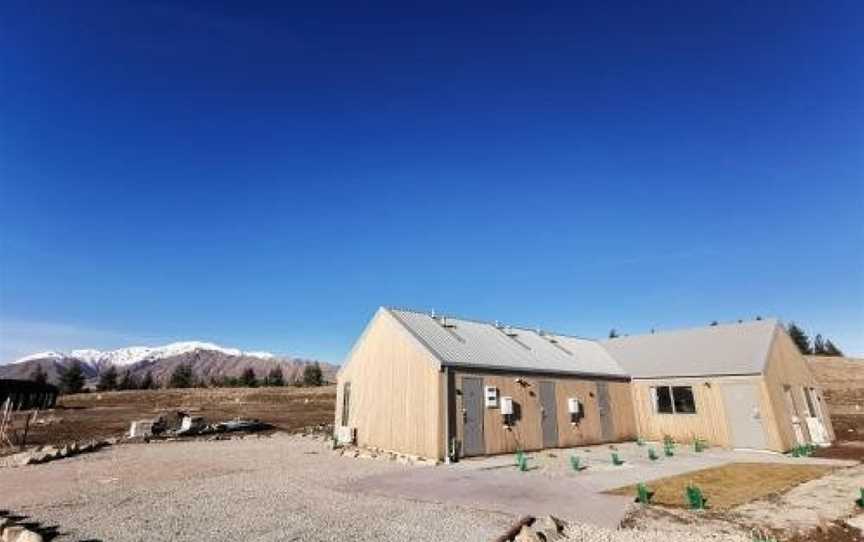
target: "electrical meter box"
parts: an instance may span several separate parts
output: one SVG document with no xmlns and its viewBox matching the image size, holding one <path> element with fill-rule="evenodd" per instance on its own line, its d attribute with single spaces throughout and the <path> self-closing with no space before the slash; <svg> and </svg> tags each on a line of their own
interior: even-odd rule
<svg viewBox="0 0 864 542">
<path fill-rule="evenodd" d="M 485 386 L 485 406 L 488 408 L 494 408 L 498 407 L 498 389 L 493 386 Z"/>
<path fill-rule="evenodd" d="M 500 406 L 501 414 L 506 416 L 513 415 L 513 401 L 511 396 L 505 396 L 500 399 L 501 404 Z"/>
<path fill-rule="evenodd" d="M 578 398 L 572 397 L 568 399 L 568 412 L 571 414 L 580 414 L 581 407 Z"/>
</svg>

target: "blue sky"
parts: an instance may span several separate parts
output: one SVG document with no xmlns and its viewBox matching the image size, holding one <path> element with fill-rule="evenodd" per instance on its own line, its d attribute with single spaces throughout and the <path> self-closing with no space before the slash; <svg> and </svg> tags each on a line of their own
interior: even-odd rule
<svg viewBox="0 0 864 542">
<path fill-rule="evenodd" d="M 864 354 L 864 47 L 864 8 L 860 2 L 648 3 L 573 3 L 540 7 L 523 3 L 390 5 L 257 3 L 81 2 L 12 2 L 0 11 L 0 241 L 0 363 L 38 350 L 154 344 L 199 338 L 251 350 L 267 349 L 339 362 L 379 304 L 415 307 L 596 337 L 614 328 L 631 334 L 764 315 L 800 322 L 812 335 L 820 331 L 848 352 Z"/>
</svg>

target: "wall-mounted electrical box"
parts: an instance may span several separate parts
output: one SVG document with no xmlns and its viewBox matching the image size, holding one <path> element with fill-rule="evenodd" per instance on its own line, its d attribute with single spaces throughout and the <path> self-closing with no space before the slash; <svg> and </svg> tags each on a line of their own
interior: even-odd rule
<svg viewBox="0 0 864 542">
<path fill-rule="evenodd" d="M 485 386 L 485 406 L 488 408 L 494 408 L 498 407 L 498 389 L 493 386 Z"/>
<path fill-rule="evenodd" d="M 501 404 L 500 406 L 501 414 L 507 416 L 513 415 L 513 401 L 511 396 L 505 396 L 500 399 Z"/>
<path fill-rule="evenodd" d="M 578 398 L 572 397 L 568 399 L 568 412 L 571 414 L 579 414 L 581 410 L 581 406 Z"/>
</svg>

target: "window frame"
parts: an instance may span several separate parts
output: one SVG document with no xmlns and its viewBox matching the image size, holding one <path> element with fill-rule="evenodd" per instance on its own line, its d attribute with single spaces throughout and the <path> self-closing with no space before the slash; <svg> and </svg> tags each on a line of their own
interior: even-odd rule
<svg viewBox="0 0 864 542">
<path fill-rule="evenodd" d="M 684 385 L 665 384 L 661 385 L 654 385 L 650 386 L 651 405 L 653 414 L 658 415 L 698 415 L 698 410 L 696 402 L 695 386 L 691 385 Z M 676 406 L 675 388 L 684 388 L 689 389 L 693 407 L 692 412 L 688 411 L 680 411 Z M 668 395 L 671 411 L 660 410 L 660 388 L 665 389 Z"/>
</svg>

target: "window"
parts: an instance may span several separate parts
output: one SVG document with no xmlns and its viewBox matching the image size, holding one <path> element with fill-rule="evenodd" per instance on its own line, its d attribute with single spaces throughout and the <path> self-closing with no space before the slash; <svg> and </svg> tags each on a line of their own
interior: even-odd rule
<svg viewBox="0 0 864 542">
<path fill-rule="evenodd" d="M 672 414 L 696 414 L 696 408 L 692 386 L 657 386 L 651 388 L 651 393 L 654 410 L 655 413 Z"/>
<path fill-rule="evenodd" d="M 672 393 L 675 412 L 678 413 L 694 414 L 696 411 L 695 402 L 692 387 L 688 386 L 676 386 L 672 388 Z"/>
<path fill-rule="evenodd" d="M 662 387 L 653 388 L 656 397 L 655 404 L 655 411 L 658 413 L 674 413 L 672 400 L 669 386 L 664 386 Z"/>
</svg>

